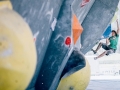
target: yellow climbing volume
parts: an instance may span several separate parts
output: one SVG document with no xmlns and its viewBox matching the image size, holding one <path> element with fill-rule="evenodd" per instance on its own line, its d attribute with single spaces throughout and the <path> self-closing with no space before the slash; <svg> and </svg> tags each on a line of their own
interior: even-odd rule
<svg viewBox="0 0 120 90">
<path fill-rule="evenodd" d="M 0 90 L 25 90 L 26 86 L 27 87 L 31 80 L 35 70 L 36 64 L 36 50 L 35 45 L 34 43 L 32 34 L 30 29 L 26 22 L 14 11 L 7 8 L 1 8 L 0 11 Z"/>
</svg>

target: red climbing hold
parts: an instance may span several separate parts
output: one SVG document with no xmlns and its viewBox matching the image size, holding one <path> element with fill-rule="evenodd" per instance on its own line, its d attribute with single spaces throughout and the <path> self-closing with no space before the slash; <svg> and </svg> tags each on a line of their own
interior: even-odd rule
<svg viewBox="0 0 120 90">
<path fill-rule="evenodd" d="M 70 45 L 71 43 L 71 38 L 69 37 L 67 37 L 65 41 L 66 46 L 67 45 Z"/>
<path fill-rule="evenodd" d="M 85 6 L 90 0 L 82 0 L 81 7 Z"/>
</svg>

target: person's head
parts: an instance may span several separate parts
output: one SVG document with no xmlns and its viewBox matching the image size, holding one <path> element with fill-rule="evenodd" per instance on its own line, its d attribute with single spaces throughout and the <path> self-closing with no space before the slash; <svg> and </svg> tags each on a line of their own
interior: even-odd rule
<svg viewBox="0 0 120 90">
<path fill-rule="evenodd" d="M 114 30 L 112 30 L 112 36 L 117 36 L 117 32 Z"/>
</svg>

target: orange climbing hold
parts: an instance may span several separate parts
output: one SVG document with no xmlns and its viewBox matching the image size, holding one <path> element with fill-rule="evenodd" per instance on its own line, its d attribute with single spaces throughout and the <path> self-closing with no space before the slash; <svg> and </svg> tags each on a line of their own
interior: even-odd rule
<svg viewBox="0 0 120 90">
<path fill-rule="evenodd" d="M 73 32 L 73 37 L 74 45 L 76 43 L 83 30 L 83 29 L 80 23 L 79 22 L 79 21 L 74 13 L 73 18 L 72 30 Z"/>
</svg>

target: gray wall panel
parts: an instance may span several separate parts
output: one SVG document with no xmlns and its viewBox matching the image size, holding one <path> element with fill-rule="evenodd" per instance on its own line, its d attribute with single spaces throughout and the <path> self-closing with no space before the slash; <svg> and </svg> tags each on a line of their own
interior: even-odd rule
<svg viewBox="0 0 120 90">
<path fill-rule="evenodd" d="M 84 29 L 82 35 L 81 39 L 82 45 L 81 51 L 85 54 L 86 53 L 94 46 L 96 42 L 102 35 L 105 29 L 106 29 L 112 18 L 113 17 L 116 10 L 117 5 L 119 0 L 114 0 L 114 2 L 111 1 L 113 0 L 95 0 L 95 1 L 89 12 L 83 22 L 82 25 Z"/>
<path fill-rule="evenodd" d="M 38 36 L 36 40 L 37 56 L 37 62 L 36 71 L 31 83 L 28 88 L 28 89 L 34 87 L 34 85 L 36 81 L 39 71 L 41 67 L 41 66 L 44 56 L 45 53 L 50 39 L 52 33 L 51 26 L 54 17 L 57 18 L 61 5 L 63 1 L 64 0 L 51 0 L 53 1 L 49 0 L 11 0 L 13 7 L 13 9 L 19 13 L 29 25 L 32 31 L 33 35 L 37 33 L 38 32 L 39 32 Z"/>
</svg>

